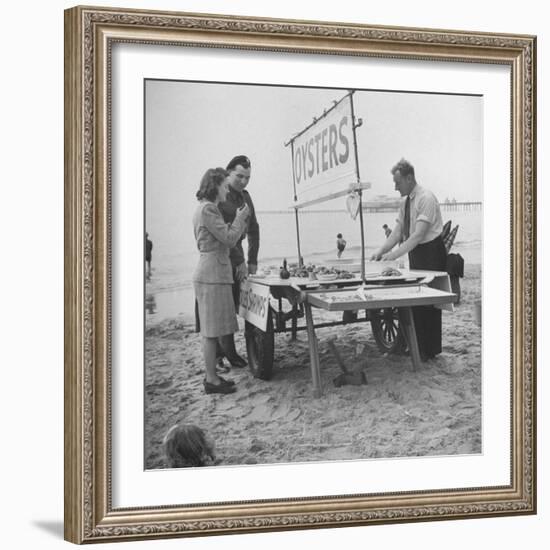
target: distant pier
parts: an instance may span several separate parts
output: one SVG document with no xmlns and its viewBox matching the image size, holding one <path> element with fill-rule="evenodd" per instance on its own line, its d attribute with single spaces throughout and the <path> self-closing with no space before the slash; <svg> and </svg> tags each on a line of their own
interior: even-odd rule
<svg viewBox="0 0 550 550">
<path fill-rule="evenodd" d="M 446 211 L 462 212 L 467 211 L 481 211 L 482 207 L 482 202 L 446 202 L 444 203 L 440 203 L 441 210 Z M 375 204 L 366 202 L 363 206 L 363 212 L 397 212 L 399 208 L 399 203 L 385 204 Z"/>
<path fill-rule="evenodd" d="M 447 211 L 482 211 L 482 202 L 450 202 L 448 203 L 441 203 L 440 206 L 441 209 Z"/>
<path fill-rule="evenodd" d="M 481 211 L 483 202 L 446 202 L 444 203 L 440 203 L 441 210 L 449 212 L 468 211 Z M 367 202 L 363 204 L 363 212 L 397 212 L 399 205 L 398 203 L 386 204 L 375 204 Z M 300 215 L 324 213 L 347 213 L 346 209 L 309 209 L 305 208 L 300 210 Z M 293 213 L 291 208 L 287 210 L 264 210 L 257 211 L 257 214 L 289 214 Z"/>
</svg>

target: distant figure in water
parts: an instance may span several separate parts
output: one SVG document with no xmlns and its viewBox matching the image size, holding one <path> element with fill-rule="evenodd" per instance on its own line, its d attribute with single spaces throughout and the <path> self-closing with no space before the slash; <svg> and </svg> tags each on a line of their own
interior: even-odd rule
<svg viewBox="0 0 550 550">
<path fill-rule="evenodd" d="M 387 238 L 391 235 L 392 231 L 387 224 L 385 224 L 381 227 L 383 227 L 385 233 L 385 237 Z"/>
<path fill-rule="evenodd" d="M 145 235 L 145 259 L 147 268 L 146 269 L 146 277 L 148 281 L 151 277 L 151 267 L 152 253 L 153 245 L 152 241 L 148 237 L 148 232 Z"/>
<path fill-rule="evenodd" d="M 179 423 L 170 428 L 163 439 L 163 447 L 168 467 L 173 468 L 197 467 L 213 465 L 215 458 L 213 442 L 206 436 L 202 429 L 192 424 Z"/>
<path fill-rule="evenodd" d="M 152 294 L 147 294 L 145 298 L 145 308 L 150 315 L 151 313 L 151 315 L 156 313 L 156 303 L 155 296 Z"/>
<path fill-rule="evenodd" d="M 336 241 L 337 247 L 337 257 L 340 258 L 347 244 L 341 233 L 338 233 L 337 236 L 337 243 Z"/>
</svg>

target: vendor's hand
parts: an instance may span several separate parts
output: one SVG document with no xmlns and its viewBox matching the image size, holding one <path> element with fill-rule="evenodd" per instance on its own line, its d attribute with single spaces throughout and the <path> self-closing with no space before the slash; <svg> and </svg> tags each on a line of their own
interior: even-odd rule
<svg viewBox="0 0 550 550">
<path fill-rule="evenodd" d="M 247 269 L 246 262 L 243 262 L 235 268 L 235 278 L 237 282 L 241 282 L 245 280 L 246 279 L 248 274 Z"/>
<path fill-rule="evenodd" d="M 371 255 L 370 260 L 373 261 L 378 261 L 382 258 L 382 254 L 378 251 L 377 251 Z"/>
<path fill-rule="evenodd" d="M 253 264 L 249 263 L 248 266 L 248 273 L 249 275 L 253 275 L 256 274 L 257 270 L 257 264 Z"/>
<path fill-rule="evenodd" d="M 393 252 L 391 252 L 384 254 L 381 259 L 383 260 L 381 261 L 391 261 L 396 260 L 398 256 Z"/>
</svg>

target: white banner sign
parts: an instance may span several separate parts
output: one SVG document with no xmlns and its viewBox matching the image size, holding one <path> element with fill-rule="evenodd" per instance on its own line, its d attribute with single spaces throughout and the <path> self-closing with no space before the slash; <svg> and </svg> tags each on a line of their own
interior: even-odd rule
<svg viewBox="0 0 550 550">
<path fill-rule="evenodd" d="M 269 307 L 269 299 L 270 291 L 269 286 L 255 283 L 246 279 L 241 284 L 240 296 L 239 315 L 260 329 L 264 331 L 266 330 Z"/>
<path fill-rule="evenodd" d="M 351 107 L 352 96 L 348 95 L 311 126 L 293 140 L 292 145 L 292 155 L 295 193 L 296 197 L 295 202 L 299 204 L 312 203 L 343 194 L 347 191 L 350 184 L 357 181 L 354 145 L 352 108 Z"/>
</svg>

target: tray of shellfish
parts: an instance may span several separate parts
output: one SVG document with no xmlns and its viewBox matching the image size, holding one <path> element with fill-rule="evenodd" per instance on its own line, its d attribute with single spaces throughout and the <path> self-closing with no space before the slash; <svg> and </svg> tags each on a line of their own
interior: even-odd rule
<svg viewBox="0 0 550 550">
<path fill-rule="evenodd" d="M 343 282 L 361 281 L 360 266 L 351 259 L 346 261 L 327 260 L 322 263 L 308 263 L 301 265 L 297 263 L 286 263 L 282 266 L 271 265 L 259 269 L 257 273 L 250 278 L 270 284 L 289 284 L 312 287 L 316 283 L 321 284 Z M 385 279 L 391 282 L 403 281 L 412 278 L 406 269 L 397 267 L 397 262 L 381 262 L 365 262 L 365 280 Z"/>
</svg>

